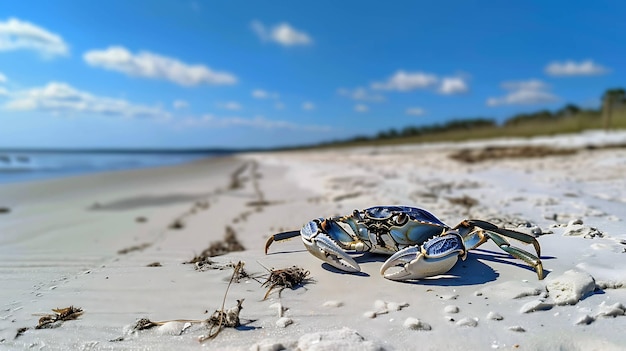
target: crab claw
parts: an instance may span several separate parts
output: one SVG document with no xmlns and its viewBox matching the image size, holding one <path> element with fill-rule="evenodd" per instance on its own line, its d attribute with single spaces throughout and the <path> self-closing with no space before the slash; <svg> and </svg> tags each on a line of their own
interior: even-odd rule
<svg viewBox="0 0 626 351">
<path fill-rule="evenodd" d="M 315 256 L 338 269 L 349 272 L 360 272 L 360 267 L 356 261 L 339 247 L 330 236 L 321 233 L 308 240 L 303 237 L 303 241 L 308 251 Z"/>
<path fill-rule="evenodd" d="M 316 221 L 311 221 L 301 229 L 302 240 L 307 250 L 314 256 L 336 268 L 348 272 L 360 272 L 361 268 L 357 262 L 344 251 L 337 244 L 329 235 L 319 230 Z"/>
<path fill-rule="evenodd" d="M 385 278 L 398 281 L 420 279 L 445 273 L 451 269 L 456 263 L 460 255 L 465 258 L 465 248 L 462 237 L 455 233 L 450 233 L 445 235 L 431 239 L 421 246 L 411 246 L 397 252 L 386 261 L 381 268 L 380 272 Z M 401 270 L 386 274 L 385 273 L 388 269 L 396 266 L 402 266 Z"/>
</svg>

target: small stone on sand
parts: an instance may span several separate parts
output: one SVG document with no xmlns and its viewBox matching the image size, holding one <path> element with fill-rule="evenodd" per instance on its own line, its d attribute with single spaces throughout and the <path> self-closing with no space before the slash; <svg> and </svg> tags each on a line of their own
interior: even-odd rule
<svg viewBox="0 0 626 351">
<path fill-rule="evenodd" d="M 494 320 L 503 320 L 503 316 L 496 312 L 495 312 L 492 311 L 487 314 L 487 319 Z"/>
<path fill-rule="evenodd" d="M 458 313 L 459 311 L 459 307 L 454 305 L 449 305 L 445 307 L 444 310 L 445 313 Z"/>
<path fill-rule="evenodd" d="M 581 317 L 574 323 L 577 325 L 588 325 L 595 321 L 595 318 L 592 317 L 588 315 L 585 315 Z"/>
<path fill-rule="evenodd" d="M 427 331 L 432 329 L 430 325 L 421 321 L 417 318 L 409 317 L 404 321 L 403 326 L 408 329 L 415 330 L 420 330 Z"/>
<path fill-rule="evenodd" d="M 455 323 L 457 326 L 466 327 L 476 327 L 478 324 L 478 319 L 476 318 L 464 318 Z"/>
<path fill-rule="evenodd" d="M 367 311 L 362 315 L 367 318 L 371 318 L 372 319 L 377 317 L 377 313 L 374 311 Z"/>
<path fill-rule="evenodd" d="M 555 303 L 558 305 L 574 305 L 583 298 L 594 291 L 596 286 L 594 278 L 586 273 L 572 270 L 568 270 L 563 274 L 553 278 L 548 282 L 546 287 Z"/>
<path fill-rule="evenodd" d="M 280 327 L 284 328 L 293 323 L 293 321 L 291 318 L 287 317 L 281 317 L 283 318 L 279 318 L 276 322 L 276 325 Z"/>
<path fill-rule="evenodd" d="M 519 326 L 512 326 L 508 327 L 508 330 L 518 332 L 524 332 L 526 331 L 523 327 Z"/>
<path fill-rule="evenodd" d="M 344 305 L 343 302 L 335 300 L 331 300 L 324 302 L 323 306 L 326 307 L 334 307 L 336 308 L 341 307 Z"/>
</svg>

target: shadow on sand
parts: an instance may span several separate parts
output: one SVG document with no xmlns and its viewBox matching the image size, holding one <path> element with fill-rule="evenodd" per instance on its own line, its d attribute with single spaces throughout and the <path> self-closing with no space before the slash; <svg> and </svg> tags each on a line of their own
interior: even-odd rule
<svg viewBox="0 0 626 351">
<path fill-rule="evenodd" d="M 507 254 L 489 250 L 479 249 L 470 251 L 465 261 L 458 261 L 456 265 L 449 271 L 445 274 L 425 279 L 404 281 L 404 283 L 431 286 L 452 286 L 475 285 L 482 284 L 496 280 L 501 275 L 485 262 L 491 262 L 511 265 L 535 273 L 534 268 L 522 262 Z M 360 264 L 375 262 L 382 264 L 389 256 L 383 255 L 367 253 L 360 256 L 353 256 L 356 262 Z M 327 271 L 340 274 L 350 274 L 358 276 L 369 277 L 369 274 L 362 272 L 353 273 L 342 271 L 324 262 L 321 266 Z M 542 261 L 555 259 L 555 257 L 549 256 L 541 256 Z M 544 269 L 544 277 L 549 275 L 550 271 Z"/>
</svg>

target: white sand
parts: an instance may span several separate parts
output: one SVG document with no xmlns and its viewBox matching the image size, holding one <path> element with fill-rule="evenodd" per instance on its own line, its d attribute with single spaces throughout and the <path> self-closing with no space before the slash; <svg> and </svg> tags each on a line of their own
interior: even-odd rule
<svg viewBox="0 0 626 351">
<path fill-rule="evenodd" d="M 490 145 L 562 145 L 570 147 L 626 143 L 626 134 L 593 132 L 574 136 L 520 140 L 244 155 L 236 158 L 201 162 L 177 167 L 93 175 L 43 182 L 0 186 L 0 205 L 12 209 L 0 218 L 0 348 L 15 349 L 286 349 L 319 350 L 350 349 L 429 349 L 626 350 L 626 228 L 626 148 L 581 151 L 569 156 L 489 161 L 468 165 L 447 158 L 452 149 Z M 532 268 L 500 251 L 494 243 L 487 243 L 440 278 L 403 283 L 386 280 L 378 272 L 385 257 L 365 254 L 359 261 L 362 273 L 342 274 L 308 253 L 298 239 L 273 244 L 267 257 L 263 252 L 265 240 L 274 232 L 297 229 L 312 218 L 351 213 L 353 209 L 397 204 L 426 208 L 451 226 L 466 218 L 482 219 L 529 233 L 538 233 L 546 279 L 540 282 Z M 232 269 L 196 271 L 192 265 L 181 264 L 224 236 L 226 226 L 231 226 L 247 250 L 213 258 L 222 264 L 243 259 L 247 272 L 263 274 L 267 268 L 285 268 L 295 264 L 309 270 L 313 283 L 262 299 L 267 289 L 252 279 L 231 285 L 225 308 L 233 307 L 238 299 L 245 298 L 240 316 L 244 327 L 224 330 L 214 339 L 200 344 L 196 338 L 207 333 L 205 326 L 176 322 L 136 333 L 127 332 L 139 317 L 152 320 L 205 319 L 221 305 Z M 33 329 L 42 313 L 71 305 L 83 308 L 85 314 L 54 329 Z M 247 167 L 240 176 L 243 187 L 229 191 L 230 177 L 242 164 L 254 161 L 259 168 Z M 480 202 L 471 208 L 451 204 L 449 198 L 468 196 Z M 144 244 L 144 249 L 118 255 L 118 250 Z M 176 219 L 184 223 L 181 229 L 168 228 Z M 14 337 L 20 327 L 31 327 L 18 338 Z M 270 202 L 260 207 L 248 203 L 261 200 Z M 158 261 L 162 267 L 145 267 Z M 108 341 L 123 336 L 124 341 Z"/>
</svg>

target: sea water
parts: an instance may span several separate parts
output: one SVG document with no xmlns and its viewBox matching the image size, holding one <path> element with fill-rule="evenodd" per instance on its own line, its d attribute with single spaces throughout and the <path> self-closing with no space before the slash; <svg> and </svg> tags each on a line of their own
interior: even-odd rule
<svg viewBox="0 0 626 351">
<path fill-rule="evenodd" d="M 99 172 L 136 169 L 172 165 L 190 162 L 201 159 L 228 155 L 234 153 L 229 151 L 157 152 L 132 152 L 48 151 L 0 151 L 0 183 L 7 183 L 47 179 Z"/>
</svg>

